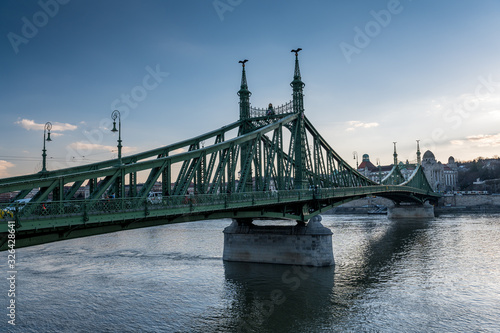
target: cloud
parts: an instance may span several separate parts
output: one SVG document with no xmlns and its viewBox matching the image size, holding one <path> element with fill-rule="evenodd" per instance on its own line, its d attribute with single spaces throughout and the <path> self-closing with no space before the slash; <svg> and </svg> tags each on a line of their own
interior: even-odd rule
<svg viewBox="0 0 500 333">
<path fill-rule="evenodd" d="M 493 110 L 488 112 L 488 116 L 493 118 L 500 119 L 500 111 L 498 110 Z"/>
<path fill-rule="evenodd" d="M 45 124 L 41 123 L 39 124 L 34 122 L 36 121 L 33 120 L 26 119 L 22 119 L 17 121 L 14 123 L 28 130 L 44 130 Z M 54 122 L 53 124 L 52 122 L 52 131 L 72 131 L 77 129 L 77 126 L 71 124 L 65 123 Z"/>
<path fill-rule="evenodd" d="M 486 115 L 492 113 L 498 116 L 498 106 L 500 103 L 500 91 L 498 88 L 488 87 L 478 83 L 477 89 L 472 93 L 464 93 L 454 96 L 443 96 L 432 99 L 429 103 L 429 109 L 425 111 L 428 116 L 433 115 L 440 115 L 445 120 L 450 119 L 453 115 L 467 118 L 471 115 L 477 116 L 480 115 Z"/>
<path fill-rule="evenodd" d="M 170 152 L 169 154 L 170 156 L 173 155 L 179 154 L 187 151 L 187 150 L 183 148 L 180 148 L 176 149 Z"/>
<path fill-rule="evenodd" d="M 347 122 L 350 127 L 347 128 L 346 131 L 353 131 L 358 128 L 370 128 L 379 126 L 379 123 L 374 122 L 370 123 L 365 123 L 358 121 L 349 121 Z"/>
<path fill-rule="evenodd" d="M 0 160 L 0 178 L 2 178 L 9 177 L 9 173 L 7 171 L 8 168 L 11 168 L 15 166 L 13 163 L 4 160 Z"/>
<path fill-rule="evenodd" d="M 481 135 L 468 136 L 467 139 L 469 141 L 476 144 L 477 146 L 482 147 L 489 147 L 500 146 L 500 132 L 499 134 L 489 135 L 479 134 Z"/>
<path fill-rule="evenodd" d="M 71 143 L 68 147 L 77 152 L 82 156 L 87 156 L 92 153 L 99 152 L 112 152 L 117 153 L 117 147 L 115 146 L 104 145 L 98 144 L 94 144 L 87 141 L 81 141 L 77 142 Z M 127 154 L 135 152 L 138 148 L 132 147 L 122 146 L 122 154 Z"/>
<path fill-rule="evenodd" d="M 112 146 L 97 144 L 93 144 L 89 142 L 85 142 L 79 141 L 81 142 L 75 142 L 70 144 L 69 147 L 75 150 L 80 151 L 106 151 L 110 152 L 114 149 L 118 149 L 116 147 Z"/>
</svg>

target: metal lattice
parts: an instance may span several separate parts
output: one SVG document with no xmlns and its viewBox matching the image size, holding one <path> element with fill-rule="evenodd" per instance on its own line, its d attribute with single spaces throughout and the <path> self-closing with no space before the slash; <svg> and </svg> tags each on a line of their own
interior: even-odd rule
<svg viewBox="0 0 500 333">
<path fill-rule="evenodd" d="M 294 50 L 296 56 L 294 78 L 292 82 L 293 100 L 271 110 L 250 107 L 250 98 L 243 61 L 242 81 L 240 91 L 240 119 L 219 129 L 164 147 L 112 160 L 76 167 L 16 177 L 0 179 L 0 193 L 17 191 L 16 200 L 26 198 L 31 193 L 36 193 L 27 204 L 0 204 L 3 218 L 15 218 L 20 239 L 25 239 L 27 245 L 130 228 L 192 220 L 229 217 L 239 219 L 266 218 L 288 218 L 302 222 L 343 202 L 369 195 L 380 195 L 399 201 L 425 202 L 439 197 L 432 190 L 420 166 L 406 182 L 397 165 L 380 185 L 365 177 L 347 163 L 333 150 L 305 116 L 302 91 L 304 86 L 298 65 L 298 50 Z M 84 186 L 87 192 L 85 200 L 77 200 L 76 195 Z M 6 224 L 0 224 L 0 232 L 6 241 L 7 233 Z M 150 193 L 159 189 L 159 196 L 152 198 Z"/>
</svg>

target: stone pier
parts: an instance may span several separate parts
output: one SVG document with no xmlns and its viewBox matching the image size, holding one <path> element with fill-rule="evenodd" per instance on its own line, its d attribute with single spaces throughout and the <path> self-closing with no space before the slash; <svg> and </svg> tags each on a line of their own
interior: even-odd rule
<svg viewBox="0 0 500 333">
<path fill-rule="evenodd" d="M 388 207 L 388 213 L 387 211 L 388 218 L 396 219 L 415 218 L 430 218 L 434 217 L 434 206 L 426 203 L 426 204 L 418 206 L 411 205 L 403 206 L 398 206 Z"/>
<path fill-rule="evenodd" d="M 229 261 L 267 263 L 298 265 L 319 266 L 330 266 L 334 265 L 334 261 L 332 243 L 332 231 L 322 225 L 320 216 L 316 216 L 305 225 L 285 226 L 259 226 L 251 224 L 247 225 L 239 225 L 234 219 L 231 225 L 224 229 L 224 241 L 223 260 Z"/>
</svg>

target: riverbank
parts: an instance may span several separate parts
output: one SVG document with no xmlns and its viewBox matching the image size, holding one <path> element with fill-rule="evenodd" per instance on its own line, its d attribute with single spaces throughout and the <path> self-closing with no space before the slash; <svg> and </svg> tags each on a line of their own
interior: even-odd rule
<svg viewBox="0 0 500 333">
<path fill-rule="evenodd" d="M 440 199 L 435 209 L 436 216 L 443 214 L 500 214 L 500 195 L 456 195 L 452 196 L 445 196 Z M 349 202 L 329 210 L 326 214 L 369 214 L 377 212 L 377 208 L 381 206 L 390 207 L 394 206 L 394 204 L 391 200 L 379 197 L 368 197 Z"/>
<path fill-rule="evenodd" d="M 438 216 L 444 214 L 500 214 L 500 206 L 494 205 L 478 205 L 476 206 L 441 206 L 435 207 L 435 215 Z"/>
</svg>

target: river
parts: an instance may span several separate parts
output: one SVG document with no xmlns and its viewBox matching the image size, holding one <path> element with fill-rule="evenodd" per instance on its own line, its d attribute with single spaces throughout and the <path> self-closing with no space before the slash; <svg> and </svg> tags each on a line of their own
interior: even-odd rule
<svg viewBox="0 0 500 333">
<path fill-rule="evenodd" d="M 16 326 L 8 324 L 8 282 L 3 282 L 3 313 L 0 331 L 23 332 L 380 332 L 500 332 L 500 215 L 447 215 L 427 220 L 389 220 L 384 215 L 324 215 L 322 223 L 333 231 L 333 250 L 336 267 L 315 268 L 281 265 L 222 262 L 223 228 L 230 224 L 229 220 L 200 221 L 133 230 L 65 241 L 16 250 Z M 7 252 L 0 252 L 4 276 L 8 277 Z"/>
</svg>

